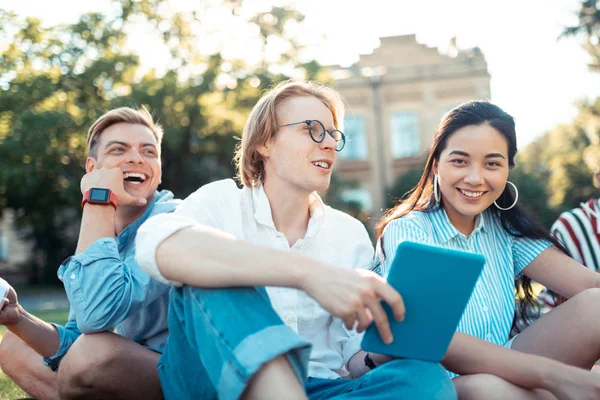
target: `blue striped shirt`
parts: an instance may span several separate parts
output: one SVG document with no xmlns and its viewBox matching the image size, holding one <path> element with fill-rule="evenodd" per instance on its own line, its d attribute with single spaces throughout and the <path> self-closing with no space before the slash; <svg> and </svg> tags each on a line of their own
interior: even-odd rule
<svg viewBox="0 0 600 400">
<path fill-rule="evenodd" d="M 458 231 L 451 223 L 445 211 L 439 206 L 428 212 L 413 211 L 406 215 L 389 223 L 384 230 L 382 239 L 383 253 L 378 245 L 377 256 L 380 260 L 385 255 L 381 268 L 382 276 L 387 276 L 396 248 L 402 241 L 411 241 L 484 255 L 486 261 L 482 273 L 457 328 L 459 332 L 471 335 L 499 345 L 504 345 L 508 342 L 515 309 L 515 278 L 543 251 L 552 245 L 550 241 L 515 237 L 504 229 L 498 217 L 487 210 L 478 216 L 474 230 L 468 237 Z"/>
</svg>

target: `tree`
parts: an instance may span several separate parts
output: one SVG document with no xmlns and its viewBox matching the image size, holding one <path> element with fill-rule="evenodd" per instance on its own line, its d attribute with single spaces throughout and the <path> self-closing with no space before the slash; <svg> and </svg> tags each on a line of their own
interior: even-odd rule
<svg viewBox="0 0 600 400">
<path fill-rule="evenodd" d="M 566 37 L 574 36 L 578 37 L 582 37 L 584 47 L 592 58 L 590 65 L 590 69 L 594 71 L 600 71 L 600 3 L 596 0 L 583 0 L 577 13 L 579 24 L 565 28 L 561 36 Z"/>
<path fill-rule="evenodd" d="M 163 184 L 181 198 L 186 196 L 203 184 L 233 175 L 232 154 L 247 115 L 264 88 L 299 73 L 317 75 L 320 67 L 314 62 L 299 59 L 301 48 L 288 33 L 289 24 L 302 22 L 303 16 L 291 7 L 275 7 L 256 16 L 242 17 L 240 0 L 228 0 L 221 3 L 200 4 L 197 10 L 173 11 L 168 2 L 156 0 L 122 0 L 113 2 L 115 8 L 105 14 L 93 13 L 82 15 L 76 23 L 66 26 L 44 27 L 40 21 L 0 10 L 0 43 L 9 43 L 0 53 L 0 209 L 9 208 L 15 211 L 20 232 L 34 243 L 36 253 L 30 266 L 36 281 L 55 281 L 56 267 L 73 251 L 80 208 L 79 184 L 85 159 L 85 133 L 91 123 L 106 110 L 119 106 L 148 106 L 165 129 L 163 149 Z M 254 65 L 224 54 L 219 48 L 209 53 L 202 53 L 197 45 L 200 40 L 211 40 L 213 33 L 202 32 L 202 18 L 210 18 L 211 7 L 225 10 L 232 23 L 256 25 L 257 38 L 267 48 L 269 42 L 275 39 L 289 42 L 276 58 Z M 127 28 L 141 23 L 151 26 L 157 34 L 157 47 L 165 46 L 169 60 L 166 70 L 142 72 L 139 57 L 127 49 Z"/>
</svg>

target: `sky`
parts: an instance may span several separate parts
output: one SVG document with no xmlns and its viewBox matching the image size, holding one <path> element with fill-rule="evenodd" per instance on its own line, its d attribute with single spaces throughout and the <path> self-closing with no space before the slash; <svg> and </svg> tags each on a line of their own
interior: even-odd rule
<svg viewBox="0 0 600 400">
<path fill-rule="evenodd" d="M 576 37 L 557 40 L 564 27 L 578 22 L 575 13 L 580 3 L 576 0 L 431 0 L 427 1 L 389 0 L 350 1 L 344 0 L 320 0 L 282 1 L 244 0 L 245 13 L 268 9 L 272 5 L 295 4 L 298 10 L 306 15 L 305 25 L 296 32 L 302 42 L 308 46 L 307 52 L 324 65 L 350 65 L 358 60 L 359 54 L 368 54 L 378 47 L 380 37 L 404 34 L 416 34 L 417 42 L 444 50 L 452 37 L 456 37 L 458 48 L 479 47 L 485 56 L 491 76 L 491 100 L 516 118 L 518 138 L 521 147 L 560 123 L 568 123 L 576 114 L 575 103 L 582 99 L 600 97 L 600 73 L 594 74 L 586 70 L 589 57 Z M 39 0 L 0 0 L 0 8 L 14 11 L 23 16 L 37 16 L 47 25 L 75 22 L 81 13 L 93 11 L 105 11 L 110 5 L 108 0 L 85 2 L 78 0 L 54 0 L 50 2 Z M 224 30 L 225 19 L 216 15 L 206 20 L 205 32 L 213 32 L 213 38 L 222 50 L 251 59 L 257 57 L 257 53 L 245 38 L 249 37 L 247 31 L 232 24 L 230 29 Z M 164 65 L 166 57 L 146 27 L 140 25 L 131 32 L 131 48 L 140 54 L 143 64 L 148 68 Z M 184 10 L 199 4 L 198 0 L 171 0 L 173 9 Z M 203 0 L 214 3 L 219 0 Z"/>
</svg>

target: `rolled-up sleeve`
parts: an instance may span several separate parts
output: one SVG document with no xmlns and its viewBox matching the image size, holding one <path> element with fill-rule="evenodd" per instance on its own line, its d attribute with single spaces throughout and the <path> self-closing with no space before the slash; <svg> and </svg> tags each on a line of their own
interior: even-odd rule
<svg viewBox="0 0 600 400">
<path fill-rule="evenodd" d="M 149 219 L 139 228 L 136 238 L 136 246 L 138 250 L 136 255 L 137 261 L 144 271 L 158 281 L 165 284 L 180 287 L 182 283 L 169 280 L 162 275 L 156 262 L 156 253 L 159 247 L 164 241 L 177 232 L 186 228 L 194 226 L 200 226 L 221 231 L 225 225 L 225 221 L 232 218 L 231 214 L 239 211 L 239 205 L 230 204 L 226 202 L 235 199 L 238 189 L 233 180 L 223 180 L 203 186 L 183 201 L 173 213 L 157 215 Z"/>
<path fill-rule="evenodd" d="M 44 357 L 44 363 L 54 371 L 56 371 L 61 360 L 70 348 L 71 346 L 81 334 L 80 330 L 78 329 L 74 314 L 72 310 L 69 311 L 69 320 L 65 326 L 52 323 L 59 335 L 59 346 L 56 353 L 49 357 Z"/>
<path fill-rule="evenodd" d="M 154 280 L 139 267 L 135 259 L 135 245 L 122 260 L 116 238 L 102 238 L 97 240 L 83 252 L 67 259 L 60 267 L 58 273 L 59 277 L 63 282 L 79 330 L 83 333 L 91 333 L 114 330 L 115 326 L 137 312 L 143 307 L 150 304 L 169 290 L 168 286 Z"/>
</svg>

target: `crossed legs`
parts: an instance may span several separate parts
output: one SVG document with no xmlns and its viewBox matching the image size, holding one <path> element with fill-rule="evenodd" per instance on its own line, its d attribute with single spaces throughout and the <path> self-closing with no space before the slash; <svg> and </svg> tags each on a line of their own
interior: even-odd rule
<svg viewBox="0 0 600 400">
<path fill-rule="evenodd" d="M 575 296 L 543 316 L 517 336 L 512 344 L 511 349 L 548 358 L 581 368 L 590 369 L 600 357 L 600 289 L 589 289 Z M 503 399 L 544 400 L 556 398 L 546 391 L 528 391 L 492 375 L 480 374 L 457 377 L 453 380 L 460 399 Z"/>
</svg>

